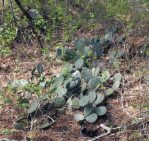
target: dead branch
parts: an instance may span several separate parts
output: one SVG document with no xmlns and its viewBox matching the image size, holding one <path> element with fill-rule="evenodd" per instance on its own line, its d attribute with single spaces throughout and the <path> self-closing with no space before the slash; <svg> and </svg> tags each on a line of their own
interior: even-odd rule
<svg viewBox="0 0 149 141">
<path fill-rule="evenodd" d="M 9 5 L 10 9 L 14 22 L 15 26 L 17 26 L 17 21 L 15 16 L 13 7 L 12 0 L 9 0 Z"/>
<path fill-rule="evenodd" d="M 112 133 L 114 133 L 120 131 L 121 127 L 112 128 L 108 127 L 103 124 L 100 124 L 100 127 L 107 131 L 107 132 L 96 137 L 90 140 L 87 141 L 96 141 L 98 139 L 108 135 Z"/>
<path fill-rule="evenodd" d="M 100 127 L 107 131 L 107 132 L 96 137 L 90 140 L 87 141 L 96 141 L 98 139 L 108 135 L 116 131 L 119 131 L 120 129 L 120 127 L 115 128 L 111 128 L 104 125 L 105 124 L 100 124 Z"/>
<path fill-rule="evenodd" d="M 42 45 L 40 37 L 36 31 L 34 27 L 34 25 L 33 20 L 31 16 L 28 12 L 24 7 L 20 1 L 21 0 L 15 0 L 15 1 L 17 5 L 26 17 L 28 20 L 31 26 L 33 32 L 36 36 L 39 44 L 42 49 L 43 47 L 43 45 Z"/>
<path fill-rule="evenodd" d="M 96 137 L 92 139 L 88 140 L 89 141 L 96 141 L 96 140 L 108 135 L 112 133 L 122 132 L 123 133 L 127 131 L 128 130 L 134 129 L 136 127 L 140 124 L 142 123 L 146 123 L 149 122 L 149 116 L 147 116 L 145 117 L 140 119 L 135 122 L 128 125 L 121 126 L 116 128 L 112 128 L 108 127 L 103 124 L 100 124 L 100 127 L 107 131 L 107 132 Z"/>
</svg>

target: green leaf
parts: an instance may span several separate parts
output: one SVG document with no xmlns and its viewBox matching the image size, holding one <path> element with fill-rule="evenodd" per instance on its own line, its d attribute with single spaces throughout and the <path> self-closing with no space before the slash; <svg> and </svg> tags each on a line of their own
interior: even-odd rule
<svg viewBox="0 0 149 141">
<path fill-rule="evenodd" d="M 30 114 L 32 113 L 35 112 L 39 105 L 40 104 L 39 101 L 38 101 L 31 103 L 31 104 L 28 110 L 26 111 Z"/>
<path fill-rule="evenodd" d="M 21 123 L 16 123 L 18 122 L 14 123 L 14 125 L 13 125 L 15 129 L 19 130 L 23 130 L 24 129 L 24 125 Z"/>
<path fill-rule="evenodd" d="M 113 62 L 116 57 L 117 52 L 115 51 L 110 51 L 108 52 L 109 54 L 110 62 Z"/>
<path fill-rule="evenodd" d="M 80 106 L 84 107 L 86 105 L 89 103 L 89 96 L 84 96 L 80 98 L 79 102 Z"/>
<path fill-rule="evenodd" d="M 69 63 L 68 63 L 64 64 L 64 66 L 62 68 L 62 74 L 65 75 L 66 75 L 72 72 L 73 68 L 73 65 Z"/>
<path fill-rule="evenodd" d="M 65 114 L 65 108 L 63 107 L 59 108 L 57 110 L 58 115 L 60 114 L 62 114 L 60 115 Z"/>
<path fill-rule="evenodd" d="M 79 51 L 81 51 L 84 46 L 85 46 L 84 41 L 83 39 L 77 39 L 74 44 L 76 49 Z"/>
<path fill-rule="evenodd" d="M 84 62 L 80 57 L 74 64 L 75 70 L 81 69 L 83 67 L 84 63 Z"/>
<path fill-rule="evenodd" d="M 91 57 L 93 53 L 93 51 L 92 46 L 85 46 L 83 49 L 83 54 L 82 52 L 83 56 L 87 57 Z"/>
<path fill-rule="evenodd" d="M 63 86 L 59 86 L 56 90 L 55 93 L 59 95 L 57 96 L 62 96 L 66 95 L 67 91 L 67 89 L 62 87 Z"/>
<path fill-rule="evenodd" d="M 62 55 L 62 49 L 61 48 L 57 48 L 56 51 L 56 57 L 60 57 L 61 59 Z"/>
<path fill-rule="evenodd" d="M 67 105 L 67 107 L 68 111 L 72 111 L 72 97 L 69 97 L 66 103 Z"/>
<path fill-rule="evenodd" d="M 119 43 L 123 43 L 125 41 L 126 37 L 127 36 L 123 34 L 123 35 L 116 38 L 116 42 Z"/>
<path fill-rule="evenodd" d="M 62 59 L 66 61 L 72 60 L 78 57 L 78 56 L 75 50 L 74 49 L 65 47 L 63 50 L 63 55 Z"/>
<path fill-rule="evenodd" d="M 104 40 L 105 42 L 109 42 L 112 38 L 112 34 L 110 33 L 109 33 L 105 35 Z"/>
<path fill-rule="evenodd" d="M 95 111 L 98 116 L 102 116 L 106 114 L 107 110 L 108 109 L 104 106 L 99 106 L 101 107 L 97 107 L 95 110 Z"/>
<path fill-rule="evenodd" d="M 52 124 L 53 123 L 46 122 L 44 123 L 40 125 L 39 125 L 38 129 L 45 129 L 49 128 Z"/>
<path fill-rule="evenodd" d="M 68 79 L 64 81 L 64 88 L 67 88 L 71 81 L 73 81 L 73 78 L 72 77 L 68 78 Z"/>
<path fill-rule="evenodd" d="M 88 38 L 87 38 L 83 40 L 85 41 L 84 42 L 85 46 L 88 46 L 92 44 L 92 39 Z"/>
<path fill-rule="evenodd" d="M 43 64 L 39 63 L 40 64 L 37 64 L 36 68 L 39 74 L 41 75 L 43 73 L 44 69 Z"/>
<path fill-rule="evenodd" d="M 79 98 L 76 97 L 72 99 L 72 108 L 75 109 L 79 109 L 80 107 L 79 102 Z"/>
<path fill-rule="evenodd" d="M 90 91 L 88 95 L 89 97 L 89 102 L 92 103 L 96 100 L 97 96 L 96 92 L 94 91 Z"/>
<path fill-rule="evenodd" d="M 101 101 L 102 103 L 105 98 L 105 95 L 104 95 L 100 93 L 98 93 L 97 96 L 97 98 L 95 102 L 93 102 L 97 105 L 101 103 Z"/>
<path fill-rule="evenodd" d="M 42 101 L 48 100 L 49 99 L 49 95 L 47 94 L 42 94 L 42 95 L 39 100 Z"/>
<path fill-rule="evenodd" d="M 87 86 L 87 84 L 84 80 L 84 82 L 82 82 L 81 87 L 81 91 L 84 92 Z"/>
<path fill-rule="evenodd" d="M 69 87 L 71 89 L 75 87 L 75 85 L 76 87 L 78 83 L 77 79 L 76 81 L 71 81 Z"/>
<path fill-rule="evenodd" d="M 94 77 L 98 77 L 100 69 L 99 67 L 93 67 L 92 70 L 92 76 Z"/>
<path fill-rule="evenodd" d="M 62 97 L 57 97 L 56 99 L 55 97 L 54 103 L 55 107 L 59 108 L 60 107 L 64 106 L 66 103 L 65 99 Z"/>
<path fill-rule="evenodd" d="M 67 96 L 71 96 L 73 94 L 78 94 L 79 95 L 81 91 L 81 79 L 79 78 L 74 78 L 72 82 L 71 81 L 67 88 L 68 91 Z"/>
<path fill-rule="evenodd" d="M 90 123 L 94 123 L 96 121 L 98 117 L 96 113 L 93 113 L 85 117 L 86 121 L 88 121 Z"/>
<path fill-rule="evenodd" d="M 104 47 L 103 49 L 100 43 L 101 42 L 96 42 L 95 44 L 94 42 L 94 50 L 98 58 L 101 58 L 103 54 L 104 50 Z"/>
<path fill-rule="evenodd" d="M 77 77 L 81 79 L 81 75 L 80 71 L 76 70 L 72 75 L 72 77 Z"/>
<path fill-rule="evenodd" d="M 9 83 L 12 88 L 22 88 L 26 86 L 26 85 L 30 83 L 26 80 L 24 79 L 20 79 L 22 80 L 11 80 Z"/>
<path fill-rule="evenodd" d="M 106 96 L 108 96 L 112 94 L 113 94 L 114 90 L 112 88 L 108 88 L 106 91 Z"/>
<path fill-rule="evenodd" d="M 112 87 L 112 88 L 114 91 L 118 90 L 118 89 L 120 85 L 120 81 L 115 81 Z"/>
<path fill-rule="evenodd" d="M 84 119 L 84 115 L 83 115 L 79 113 L 78 113 L 74 115 L 74 118 L 77 122 L 85 120 Z"/>
<path fill-rule="evenodd" d="M 95 90 L 97 88 L 100 81 L 100 79 L 95 77 L 89 80 L 89 85 L 90 89 L 91 89 Z"/>
<path fill-rule="evenodd" d="M 149 45 L 146 45 L 144 52 L 144 55 L 147 57 L 149 57 Z"/>
<path fill-rule="evenodd" d="M 122 78 L 122 75 L 120 73 L 116 73 L 113 78 L 113 82 L 119 81 L 120 82 Z"/>
<path fill-rule="evenodd" d="M 86 116 L 90 114 L 91 114 L 94 109 L 93 104 L 89 104 L 85 106 L 84 111 L 84 115 Z"/>
<path fill-rule="evenodd" d="M 92 77 L 92 73 L 91 70 L 85 67 L 82 69 L 81 76 L 81 78 L 85 80 L 85 81 L 89 81 Z"/>
<path fill-rule="evenodd" d="M 27 117 L 23 117 L 21 118 L 16 121 L 15 121 L 13 125 L 15 129 L 20 130 L 28 129 L 29 128 L 28 125 L 28 121 Z"/>
<path fill-rule="evenodd" d="M 102 74 L 101 78 L 101 82 L 105 82 L 110 78 L 110 74 L 109 71 L 104 71 Z"/>
<path fill-rule="evenodd" d="M 56 78 L 55 85 L 58 86 L 62 85 L 62 84 L 64 80 L 64 78 L 61 74 L 60 76 Z"/>
<path fill-rule="evenodd" d="M 99 36 L 95 36 L 92 40 L 93 43 L 99 42 L 100 41 Z"/>
<path fill-rule="evenodd" d="M 43 81 L 39 83 L 40 86 L 44 88 L 45 87 L 47 82 L 45 81 Z"/>
</svg>

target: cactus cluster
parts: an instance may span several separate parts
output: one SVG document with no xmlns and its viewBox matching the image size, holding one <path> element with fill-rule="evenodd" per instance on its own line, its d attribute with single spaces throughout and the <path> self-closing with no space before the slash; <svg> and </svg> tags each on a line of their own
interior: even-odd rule
<svg viewBox="0 0 149 141">
<path fill-rule="evenodd" d="M 73 67 L 68 71 L 70 71 L 68 76 L 66 77 L 62 74 L 61 74 L 57 77 L 55 79 L 54 83 L 51 84 L 51 91 L 53 91 L 56 95 L 55 94 L 56 103 L 57 107 L 67 104 L 69 108 L 74 109 L 84 109 L 84 113 L 81 116 L 81 120 L 85 120 L 91 123 L 95 122 L 99 116 L 102 116 L 106 114 L 107 110 L 107 109 L 104 105 L 103 107 L 103 102 L 107 96 L 111 95 L 115 91 L 119 88 L 121 79 L 121 75 L 120 73 L 116 73 L 112 79 L 113 79 L 113 83 L 111 87 L 108 87 L 104 86 L 104 83 L 108 83 L 107 81 L 112 78 L 109 72 L 110 71 L 102 71 L 101 72 L 100 67 L 92 67 L 90 68 L 85 66 L 85 63 L 83 59 L 79 58 L 77 61 L 72 64 L 68 65 Z M 79 120 L 80 118 L 80 114 L 78 115 L 79 114 L 75 115 L 75 119 Z"/>
<path fill-rule="evenodd" d="M 68 64 L 64 66 L 62 71 L 59 75 L 52 78 L 52 83 L 48 86 L 50 87 L 50 91 L 54 94 L 52 98 L 53 104 L 55 108 L 59 108 L 67 105 L 69 109 L 73 110 L 76 109 L 84 110 L 85 111 L 74 116 L 77 121 L 87 121 L 91 123 L 95 122 L 99 117 L 105 115 L 108 109 L 103 105 L 105 105 L 104 101 L 106 97 L 112 94 L 117 91 L 120 85 L 121 79 L 121 74 L 117 72 L 114 76 L 107 70 L 103 70 L 97 65 L 93 65 L 93 60 L 100 59 L 107 47 L 112 44 L 113 36 L 117 29 L 115 28 L 110 30 L 106 33 L 104 37 L 98 38 L 100 37 L 95 37 L 91 39 L 77 39 L 74 44 L 76 48 L 58 48 L 56 51 L 58 57 L 67 61 L 72 60 Z M 38 107 L 40 103 L 36 102 L 32 104 L 28 110 L 29 114 L 33 113 Z M 37 66 L 37 71 L 41 71 L 40 66 Z M 109 79 L 113 83 L 108 84 Z M 120 39 L 117 41 L 120 42 Z"/>
<path fill-rule="evenodd" d="M 124 35 L 120 36 L 116 34 L 118 30 L 118 27 L 113 27 L 107 30 L 105 35 L 101 37 L 97 36 L 92 38 L 79 38 L 75 40 L 74 45 L 76 47 L 72 48 L 65 47 L 63 48 L 57 48 L 56 53 L 57 53 L 57 57 L 59 57 L 64 60 L 67 61 L 71 60 L 75 60 L 83 56 L 83 57 L 87 59 L 88 58 L 95 58 L 100 59 L 105 52 L 107 52 L 110 47 L 114 47 L 116 43 L 117 44 L 121 44 L 125 40 L 125 36 Z"/>
</svg>

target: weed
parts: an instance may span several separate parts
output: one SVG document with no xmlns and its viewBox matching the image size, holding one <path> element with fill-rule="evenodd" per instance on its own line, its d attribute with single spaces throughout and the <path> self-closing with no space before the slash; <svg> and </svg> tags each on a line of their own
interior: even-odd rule
<svg viewBox="0 0 149 141">
<path fill-rule="evenodd" d="M 11 55 L 12 52 L 10 48 L 8 47 L 0 47 L 0 56 L 2 57 L 6 57 L 10 55 Z"/>
<path fill-rule="evenodd" d="M 9 129 L 5 128 L 6 129 L 1 129 L 0 131 L 0 135 L 8 135 L 13 133 L 15 131 L 13 131 Z"/>
</svg>

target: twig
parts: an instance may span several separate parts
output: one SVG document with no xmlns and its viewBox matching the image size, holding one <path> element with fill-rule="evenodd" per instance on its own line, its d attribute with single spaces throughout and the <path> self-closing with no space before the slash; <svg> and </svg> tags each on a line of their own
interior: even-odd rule
<svg viewBox="0 0 149 141">
<path fill-rule="evenodd" d="M 33 130 L 33 127 L 34 123 L 38 122 L 36 121 L 38 120 L 32 120 L 31 123 L 31 129 L 29 130 Z"/>
<path fill-rule="evenodd" d="M 108 127 L 103 124 L 100 124 L 100 127 L 107 131 L 107 132 L 96 137 L 90 140 L 87 141 L 94 141 L 102 137 L 106 136 L 111 133 L 112 128 Z"/>
<path fill-rule="evenodd" d="M 4 22 L 4 14 L 5 2 L 6 1 L 2 0 L 2 10 L 1 8 L 2 12 L 2 15 L 1 20 L 3 24 Z"/>
<path fill-rule="evenodd" d="M 12 0 L 9 0 L 9 5 L 11 12 L 15 25 L 16 27 L 17 25 L 17 20 L 15 16 L 13 7 Z"/>
<path fill-rule="evenodd" d="M 107 132 L 96 137 L 92 139 L 88 140 L 89 141 L 96 141 L 98 139 L 108 135 L 112 133 L 114 133 L 122 131 L 122 133 L 126 132 L 129 128 L 129 130 L 132 129 L 142 123 L 146 123 L 149 122 L 149 116 L 147 116 L 131 124 L 122 126 L 116 128 L 112 128 L 108 127 L 103 124 L 100 124 L 100 127 L 107 131 Z"/>
<path fill-rule="evenodd" d="M 55 123 L 55 120 L 51 117 L 47 115 L 45 116 L 52 120 L 53 123 Z"/>
</svg>

